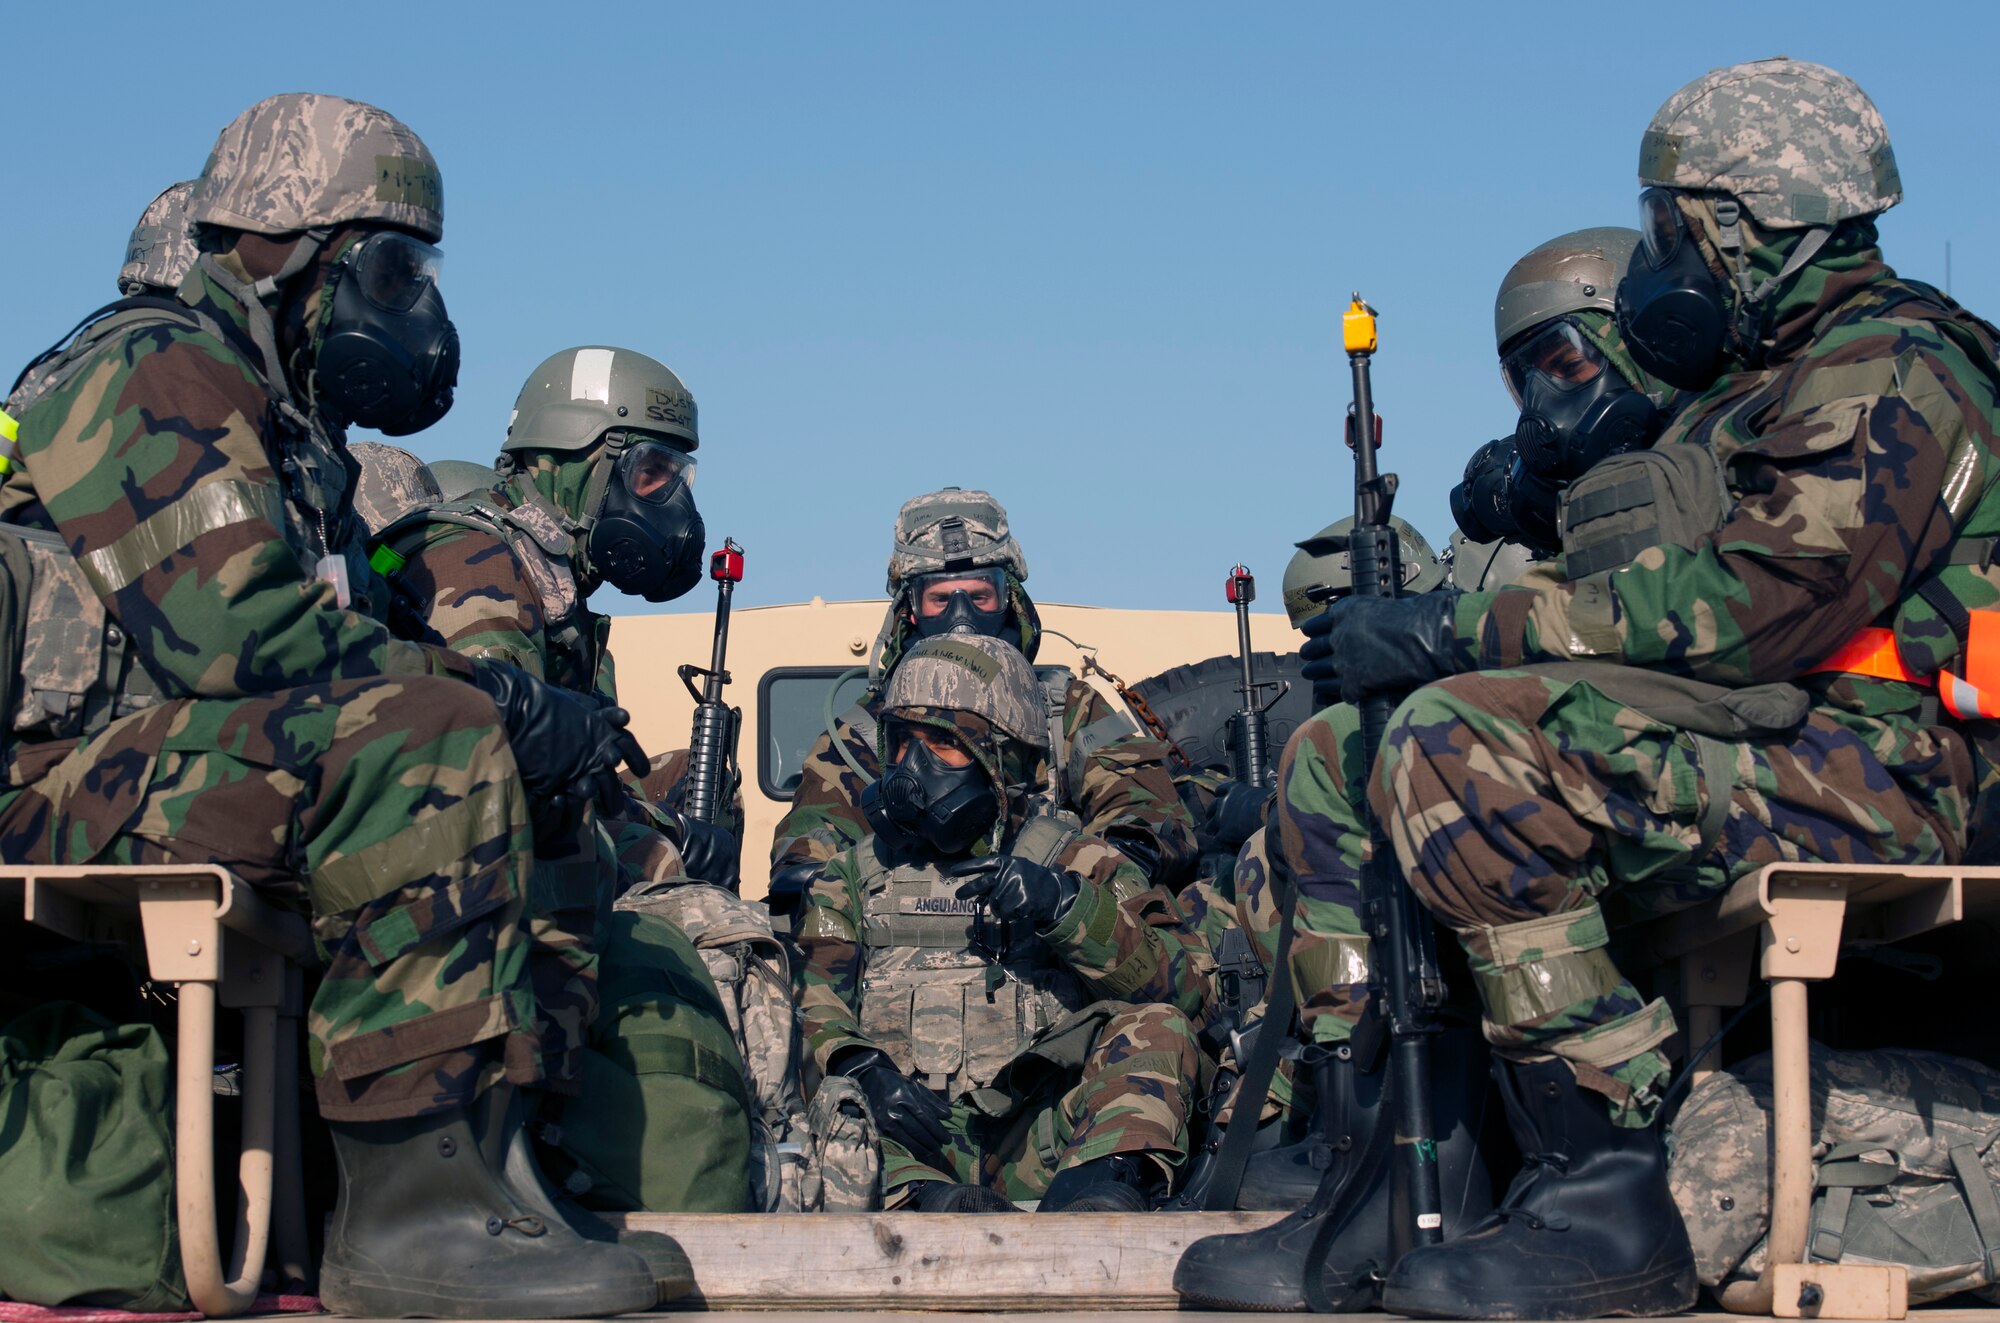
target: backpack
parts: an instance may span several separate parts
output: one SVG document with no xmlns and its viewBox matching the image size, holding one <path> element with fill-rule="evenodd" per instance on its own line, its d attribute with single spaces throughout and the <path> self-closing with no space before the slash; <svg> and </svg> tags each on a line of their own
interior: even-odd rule
<svg viewBox="0 0 2000 1323">
<path fill-rule="evenodd" d="M 1907 1050 L 1833 1051 L 1814 1043 L 1811 1054 L 1811 1108 L 1814 1122 L 1816 1175 L 1807 1239 L 1809 1262 L 1907 1266 L 1911 1305 L 1969 1290 L 2000 1303 L 2000 1120 L 2000 1073 L 1961 1057 Z M 1672 1124 L 1670 1183 L 1689 1233 L 1701 1282 L 1710 1287 L 1755 1276 L 1763 1269 L 1770 1218 L 1772 1081 L 1769 1056 L 1762 1055 L 1715 1074 L 1696 1087 Z"/>
<path fill-rule="evenodd" d="M 880 1208 L 880 1144 L 863 1098 L 847 1081 L 822 1084 L 809 1110 L 803 1102 L 800 1081 L 801 1056 L 789 957 L 773 933 L 768 909 L 718 886 L 675 879 L 638 884 L 616 902 L 615 912 L 643 914 L 671 924 L 691 943 L 714 986 L 740 1061 L 750 1129 L 749 1187 L 752 1211 L 865 1211 Z"/>
<path fill-rule="evenodd" d="M 149 1312 L 188 1309 L 179 1249 L 171 1135 L 172 1086 L 166 1048 L 158 1031 L 147 1024 L 118 1025 L 73 1002 L 51 1002 L 0 1026 L 0 1232 L 0 1297 L 48 1306 L 85 1305 Z"/>
<path fill-rule="evenodd" d="M 539 1137 L 550 1149 L 548 1169 L 580 1203 L 610 1211 L 738 1213 L 750 1207 L 752 1125 L 745 1069 L 721 999 L 695 949 L 675 926 L 657 914 L 615 910 L 602 933 L 599 1010 L 581 1059 L 578 1094 L 550 1100 L 553 1113 L 539 1126 Z"/>
</svg>

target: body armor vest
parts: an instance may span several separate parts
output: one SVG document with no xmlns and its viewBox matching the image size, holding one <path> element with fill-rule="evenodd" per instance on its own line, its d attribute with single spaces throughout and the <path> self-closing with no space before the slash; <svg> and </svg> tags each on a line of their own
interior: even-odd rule
<svg viewBox="0 0 2000 1323">
<path fill-rule="evenodd" d="M 860 866 L 861 912 L 856 941 L 865 949 L 858 1016 L 862 1033 L 893 1060 L 900 1071 L 952 1097 L 988 1083 L 1037 1034 L 1094 1000 L 1082 984 L 1039 940 L 1004 942 L 999 925 L 982 917 L 974 902 L 957 900 L 954 893 L 961 883 L 933 864 L 889 863 L 872 837 L 856 847 Z M 1055 818 L 1034 817 L 1021 829 L 1009 852 L 1052 867 L 1077 832 Z"/>
</svg>

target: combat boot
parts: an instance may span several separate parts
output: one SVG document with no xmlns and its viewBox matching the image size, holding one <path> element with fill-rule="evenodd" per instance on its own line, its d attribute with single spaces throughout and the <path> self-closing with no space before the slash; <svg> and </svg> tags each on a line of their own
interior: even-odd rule
<svg viewBox="0 0 2000 1323">
<path fill-rule="evenodd" d="M 1657 1316 L 1686 1310 L 1696 1301 L 1696 1270 L 1682 1218 L 1671 1196 L 1658 1125 L 1635 1129 L 1614 1125 L 1605 1097 L 1580 1087 L 1566 1061 L 1548 1059 L 1533 1063 L 1503 1062 L 1495 1074 L 1525 1164 L 1492 1216 L 1461 1239 L 1409 1251 L 1388 1276 L 1382 1306 L 1391 1312 L 1418 1317 L 1578 1319 L 1607 1316 Z"/>
<path fill-rule="evenodd" d="M 319 1277 L 324 1304 L 332 1313 L 379 1318 L 529 1319 L 607 1316 L 648 1309 L 658 1294 L 651 1274 L 640 1256 L 617 1245 L 585 1241 L 562 1223 L 524 1206 L 489 1163 L 465 1108 L 388 1121 L 330 1123 L 341 1185 Z"/>
<path fill-rule="evenodd" d="M 1150 1208 L 1152 1187 L 1157 1184 L 1157 1170 L 1143 1155 L 1118 1153 L 1087 1161 L 1057 1173 L 1040 1200 L 1039 1212 L 1145 1212 Z"/>
<path fill-rule="evenodd" d="M 584 1239 L 600 1243 L 614 1243 L 639 1255 L 646 1263 L 655 1281 L 656 1304 L 665 1304 L 687 1295 L 695 1285 L 691 1262 L 679 1243 L 664 1233 L 652 1231 L 617 1231 L 605 1220 L 551 1184 L 534 1155 L 527 1119 L 535 1113 L 538 1097 L 504 1084 L 489 1088 L 478 1110 L 483 1117 L 481 1143 L 487 1159 L 519 1201 L 541 1216 L 561 1222 Z"/>
<path fill-rule="evenodd" d="M 1304 1206 L 1262 1231 L 1205 1237 L 1188 1246 L 1175 1270 L 1173 1287 L 1187 1302 L 1207 1308 L 1275 1312 L 1358 1312 L 1376 1307 L 1389 1257 L 1393 1119 L 1385 1072 L 1362 1072 L 1351 1057 L 1332 1052 L 1316 1063 L 1325 1134 L 1317 1183 Z M 1475 1031 L 1452 1027 L 1432 1039 L 1434 1112 L 1447 1233 L 1474 1224 L 1491 1206 L 1491 1186 L 1477 1144 L 1486 1093 L 1485 1046 Z M 1243 1201 L 1253 1198 L 1247 1171 Z"/>
</svg>

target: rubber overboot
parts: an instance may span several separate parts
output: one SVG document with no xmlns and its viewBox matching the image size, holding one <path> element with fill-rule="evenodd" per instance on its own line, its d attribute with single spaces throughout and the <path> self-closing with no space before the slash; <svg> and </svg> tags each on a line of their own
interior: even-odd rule
<svg viewBox="0 0 2000 1323">
<path fill-rule="evenodd" d="M 980 1185 L 951 1183 L 940 1181 L 915 1182 L 915 1198 L 905 1206 L 911 1211 L 927 1213 L 1010 1213 L 1019 1211 L 1003 1194 Z"/>
<path fill-rule="evenodd" d="M 1173 1277 L 1174 1289 L 1188 1302 L 1208 1308 L 1273 1312 L 1357 1312 L 1375 1307 L 1388 1258 L 1393 1120 L 1385 1072 L 1364 1072 L 1336 1054 L 1323 1062 L 1327 1165 L 1305 1205 L 1262 1231 L 1202 1238 L 1185 1250 Z M 1433 1097 L 1447 1232 L 1476 1223 L 1491 1206 L 1491 1186 L 1476 1142 L 1486 1090 L 1486 1048 L 1476 1031 L 1460 1028 L 1444 1031 L 1433 1040 Z"/>
<path fill-rule="evenodd" d="M 1410 1250 L 1389 1275 L 1383 1299 L 1384 1309 L 1417 1317 L 1577 1319 L 1608 1316 L 1655 1316 L 1687 1310 L 1697 1298 L 1695 1266 L 1682 1219 L 1669 1191 L 1663 1148 L 1657 1125 L 1636 1130 L 1613 1124 L 1605 1097 L 1578 1086 L 1570 1066 L 1558 1058 L 1533 1063 L 1503 1062 L 1497 1073 L 1509 1118 L 1525 1164 L 1494 1214 L 1460 1240 Z"/>
<path fill-rule="evenodd" d="M 417 1118 L 330 1124 L 341 1185 L 321 1269 L 321 1298 L 332 1313 L 381 1318 L 513 1319 L 595 1317 L 649 1309 L 657 1295 L 652 1277 L 641 1257 L 616 1245 L 591 1242 L 523 1204 L 488 1162 L 464 1108 Z"/>
<path fill-rule="evenodd" d="M 672 1237 L 657 1231 L 620 1231 L 555 1187 L 537 1163 L 526 1125 L 516 1120 L 504 1133 L 505 1141 L 501 1168 L 503 1180 L 522 1202 L 542 1216 L 559 1220 L 585 1240 L 619 1246 L 637 1253 L 646 1263 L 655 1283 L 656 1304 L 665 1304 L 687 1295 L 695 1286 L 692 1265 L 684 1249 Z M 524 1115 L 533 1109 L 517 1106 L 516 1111 Z"/>
<path fill-rule="evenodd" d="M 1135 1154 L 1118 1153 L 1085 1162 L 1057 1173 L 1040 1200 L 1039 1212 L 1083 1212 L 1106 1213 L 1145 1212 L 1150 1208 L 1149 1187 L 1157 1183 L 1155 1170 L 1145 1158 Z"/>
<path fill-rule="evenodd" d="M 1350 1119 L 1356 1108 L 1351 1048 L 1345 1043 L 1311 1048 L 1306 1058 L 1316 1097 L 1306 1132 L 1297 1141 L 1250 1154 L 1235 1207 L 1240 1210 L 1291 1210 L 1300 1208 L 1312 1198 L 1327 1173 L 1348 1160 L 1353 1141 Z"/>
</svg>

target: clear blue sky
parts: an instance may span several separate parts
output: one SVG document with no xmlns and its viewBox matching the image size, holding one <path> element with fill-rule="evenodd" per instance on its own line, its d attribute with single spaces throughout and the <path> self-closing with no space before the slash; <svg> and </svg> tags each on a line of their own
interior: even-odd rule
<svg viewBox="0 0 2000 1323">
<path fill-rule="evenodd" d="M 445 294 L 466 346 L 457 408 L 414 445 L 425 457 L 491 459 L 521 378 L 548 352 L 586 341 L 638 347 L 681 371 L 702 408 L 701 501 L 714 543 L 731 533 L 751 550 L 743 604 L 879 595 L 892 514 L 905 495 L 943 484 L 990 486 L 1012 510 L 1040 599 L 1128 606 L 1219 609 L 1226 568 L 1240 556 L 1265 578 L 1271 604 L 1293 540 L 1350 511 L 1350 468 L 1333 437 L 1349 392 L 1336 315 L 1356 287 L 1383 312 L 1376 387 L 1405 512 L 1441 545 L 1450 527 L 1445 495 L 1471 449 L 1514 423 L 1492 356 L 1490 309 L 1499 276 L 1526 249 L 1568 228 L 1631 222 L 1638 135 L 1665 96 L 1710 67 L 1783 52 L 1857 77 L 1885 112 L 1910 198 L 1883 223 L 1886 254 L 1904 272 L 1941 282 L 1951 240 L 1954 292 L 1977 311 L 2000 318 L 2000 120 L 1991 107 L 2000 6 L 1638 5 L 712 4 L 431 4 L 15 5 L 6 16 L 7 201 L 0 208 L 8 275 L 0 354 L 11 370 L 113 291 L 125 234 L 159 187 L 197 172 L 218 128 L 255 99 L 280 90 L 329 91 L 378 103 L 415 126 L 442 162 L 447 204 Z"/>
</svg>

